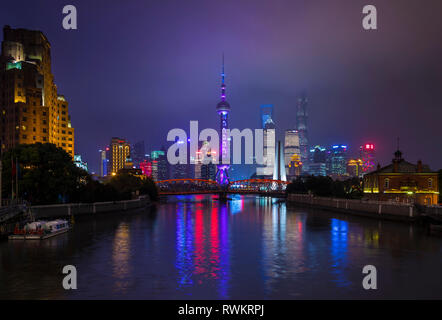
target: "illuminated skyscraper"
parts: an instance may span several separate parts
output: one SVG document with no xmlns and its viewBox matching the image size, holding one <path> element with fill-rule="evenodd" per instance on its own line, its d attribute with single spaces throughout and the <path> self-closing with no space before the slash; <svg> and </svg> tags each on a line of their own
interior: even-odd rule
<svg viewBox="0 0 442 320">
<path fill-rule="evenodd" d="M 260 107 L 260 111 L 261 125 L 262 129 L 264 129 L 266 125 L 267 122 L 269 121 L 273 122 L 274 117 L 273 114 L 273 106 L 272 104 L 268 104 L 266 105 L 261 105 Z"/>
<path fill-rule="evenodd" d="M 139 167 L 142 171 L 143 175 L 147 176 L 148 177 L 152 177 L 152 162 L 150 161 L 150 157 L 149 155 L 148 159 L 144 159 L 139 165 Z"/>
<path fill-rule="evenodd" d="M 108 175 L 113 175 L 117 174 L 119 170 L 125 168 L 127 162 L 130 157 L 130 146 L 128 142 L 124 139 L 114 137 L 111 139 L 109 152 L 110 154 L 110 164 L 108 167 Z"/>
<path fill-rule="evenodd" d="M 107 175 L 107 165 L 108 161 L 107 157 L 107 153 L 110 149 L 111 148 L 107 147 L 103 150 L 99 150 L 100 154 L 100 176 L 103 177 Z"/>
<path fill-rule="evenodd" d="M 297 129 L 299 134 L 300 146 L 301 160 L 303 164 L 303 168 L 307 169 L 308 165 L 309 146 L 308 139 L 308 128 L 307 123 L 308 119 L 308 115 L 307 108 L 308 102 L 307 97 L 303 96 L 298 99 L 297 106 L 297 115 L 296 113 Z"/>
<path fill-rule="evenodd" d="M 212 159 L 216 154 L 215 150 L 212 151 L 208 142 L 204 141 L 201 147 L 197 152 L 195 159 L 194 174 L 194 178 L 199 179 L 211 180 L 215 180 L 217 171 L 216 164 L 212 163 Z"/>
<path fill-rule="evenodd" d="M 375 169 L 375 149 L 374 144 L 370 143 L 363 144 L 365 145 L 360 146 L 360 158 L 362 161 L 362 172 L 367 173 Z"/>
<path fill-rule="evenodd" d="M 78 154 L 74 155 L 74 163 L 77 167 L 82 169 L 88 172 L 88 166 L 87 162 L 86 162 L 82 160 L 82 156 Z"/>
<path fill-rule="evenodd" d="M 338 145 L 333 145 L 328 155 L 329 159 L 329 170 L 328 174 L 333 177 L 338 178 L 341 176 L 346 176 L 347 172 L 347 146 L 342 144 Z"/>
<path fill-rule="evenodd" d="M 300 159 L 300 147 L 299 134 L 297 130 L 286 130 L 285 132 L 284 147 L 284 160 L 285 164 L 286 172 L 289 177 L 290 181 L 293 178 L 288 169 L 297 164 L 293 163 L 292 165 L 292 159 Z M 298 158 L 297 158 L 293 156 L 298 155 Z"/>
<path fill-rule="evenodd" d="M 279 140 L 275 151 L 274 170 L 272 179 L 275 180 L 287 181 L 287 177 L 286 172 L 284 158 L 284 150 L 283 146 Z"/>
<path fill-rule="evenodd" d="M 362 171 L 363 165 L 363 161 L 360 159 L 350 159 L 347 164 L 347 172 L 350 177 L 362 177 L 363 173 L 363 169 Z"/>
<path fill-rule="evenodd" d="M 144 140 L 142 141 L 140 141 L 134 144 L 133 145 L 131 149 L 131 156 L 135 167 L 139 168 L 140 163 L 144 161 L 145 157 L 145 145 Z"/>
<path fill-rule="evenodd" d="M 161 150 L 151 151 L 151 162 L 152 177 L 155 181 L 159 181 L 169 179 L 169 162 L 168 164 L 166 153 L 164 149 Z"/>
<path fill-rule="evenodd" d="M 230 157 L 230 149 L 229 138 L 227 134 L 228 124 L 228 115 L 230 111 L 230 106 L 226 99 L 226 87 L 225 83 L 224 60 L 224 56 L 223 54 L 222 65 L 222 71 L 221 75 L 222 79 L 221 88 L 221 101 L 217 105 L 216 109 L 218 114 L 220 117 L 220 133 L 221 131 L 220 140 L 219 157 L 218 161 L 219 163 L 217 167 L 216 180 L 220 185 L 226 185 L 229 183 L 228 170 L 230 166 L 226 163 L 223 163 L 223 159 L 226 159 Z"/>
<path fill-rule="evenodd" d="M 326 176 L 327 174 L 327 153 L 326 148 L 323 147 L 319 145 L 317 145 L 309 149 L 309 163 L 308 172 L 310 175 L 319 176 Z"/>
<path fill-rule="evenodd" d="M 276 141 L 275 130 L 276 126 L 271 117 L 267 117 L 263 129 L 263 157 L 265 166 L 261 166 L 257 168 L 257 176 L 265 178 L 272 178 L 274 171 L 274 165 Z"/>
<path fill-rule="evenodd" d="M 24 29 L 13 29 L 6 25 L 3 30 L 4 35 L 0 60 L 0 115 L 2 119 L 0 123 L 0 136 L 3 149 L 9 149 L 19 144 L 52 143 L 63 149 L 73 158 L 74 154 L 74 129 L 71 124 L 66 98 L 58 93 L 51 70 L 51 46 L 47 38 L 42 32 Z"/>
</svg>

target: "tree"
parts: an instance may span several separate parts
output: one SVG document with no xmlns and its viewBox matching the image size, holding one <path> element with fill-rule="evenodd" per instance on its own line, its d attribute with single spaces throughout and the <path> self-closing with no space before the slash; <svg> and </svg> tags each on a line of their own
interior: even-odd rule
<svg viewBox="0 0 442 320">
<path fill-rule="evenodd" d="M 37 143 L 33 144 L 23 144 L 9 150 L 2 155 L 3 169 L 3 198 L 12 198 L 12 192 L 15 192 L 15 176 L 18 175 L 18 195 L 15 197 L 20 197 L 34 204 L 45 204 L 69 202 L 86 182 L 88 176 L 87 172 L 75 166 L 70 155 L 60 148 L 50 143 Z M 11 187 L 14 182 L 14 188 Z"/>
<path fill-rule="evenodd" d="M 154 201 L 157 201 L 159 196 L 158 194 L 158 190 L 155 183 L 151 178 L 148 178 L 143 181 L 140 191 L 140 193 L 144 195 L 145 194 L 149 195 L 150 199 Z"/>
<path fill-rule="evenodd" d="M 324 176 L 310 176 L 303 178 L 298 178 L 288 185 L 286 189 L 287 193 L 300 193 L 298 194 L 309 193 L 315 195 L 315 196 L 343 198 L 358 199 L 362 198 L 361 180 L 358 178 L 351 178 L 344 181 L 332 180 L 332 178 Z"/>
<path fill-rule="evenodd" d="M 120 173 L 115 176 L 107 183 L 116 190 L 121 196 L 120 198 L 124 200 L 131 199 L 134 193 L 140 190 L 142 185 L 142 180 L 135 176 L 128 173 Z"/>
</svg>

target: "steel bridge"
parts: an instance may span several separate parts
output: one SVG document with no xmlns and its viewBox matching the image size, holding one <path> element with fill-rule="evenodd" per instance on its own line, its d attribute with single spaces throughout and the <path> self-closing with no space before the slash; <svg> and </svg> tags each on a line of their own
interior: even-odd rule
<svg viewBox="0 0 442 320">
<path fill-rule="evenodd" d="M 171 195 L 204 194 L 223 193 L 252 194 L 275 195 L 281 195 L 285 194 L 285 190 L 289 182 L 280 180 L 262 179 L 249 179 L 232 181 L 226 186 L 219 185 L 216 181 L 200 179 L 169 179 L 156 182 L 160 195 Z"/>
</svg>

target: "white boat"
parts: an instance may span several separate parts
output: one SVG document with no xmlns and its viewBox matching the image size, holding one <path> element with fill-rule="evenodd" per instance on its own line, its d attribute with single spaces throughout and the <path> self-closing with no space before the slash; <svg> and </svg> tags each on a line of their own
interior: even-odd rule
<svg viewBox="0 0 442 320">
<path fill-rule="evenodd" d="M 13 234 L 8 237 L 9 240 L 41 240 L 45 239 L 67 232 L 70 228 L 69 224 L 67 220 L 59 219 L 58 220 L 48 221 L 37 221 L 26 224 L 23 229 L 16 228 Z"/>
</svg>

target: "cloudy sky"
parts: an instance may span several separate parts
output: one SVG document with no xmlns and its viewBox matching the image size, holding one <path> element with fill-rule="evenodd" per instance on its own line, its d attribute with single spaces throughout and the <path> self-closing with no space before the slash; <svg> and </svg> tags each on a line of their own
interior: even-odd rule
<svg viewBox="0 0 442 320">
<path fill-rule="evenodd" d="M 219 122 L 215 110 L 219 97 L 221 54 L 225 53 L 227 98 L 231 105 L 231 128 L 255 128 L 259 126 L 259 105 L 274 104 L 276 125 L 280 132 L 295 126 L 296 96 L 305 91 L 309 99 L 309 134 L 311 144 L 347 144 L 355 153 L 360 143 L 371 142 L 376 145 L 379 162 L 384 165 L 391 160 L 398 136 L 405 158 L 413 162 L 421 159 L 435 169 L 442 169 L 442 21 L 442 2 L 438 0 L 388 0 L 321 0 L 311 1 L 279 0 L 97 1 L 27 1 L 3 3 L 0 13 L 0 21 L 15 28 L 39 29 L 45 33 L 52 45 L 53 71 L 59 92 L 67 97 L 76 134 L 76 152 L 81 154 L 94 170 L 98 170 L 98 149 L 108 144 L 112 136 L 124 137 L 133 142 L 145 139 L 147 150 L 167 146 L 166 133 L 173 128 L 188 129 L 190 120 L 200 120 L 200 128 L 217 127 Z M 367 31 L 362 28 L 362 7 L 367 4 L 375 4 L 378 12 L 378 31 Z M 74 4 L 78 11 L 78 30 L 65 31 L 62 27 L 62 7 L 68 4 Z"/>
</svg>

